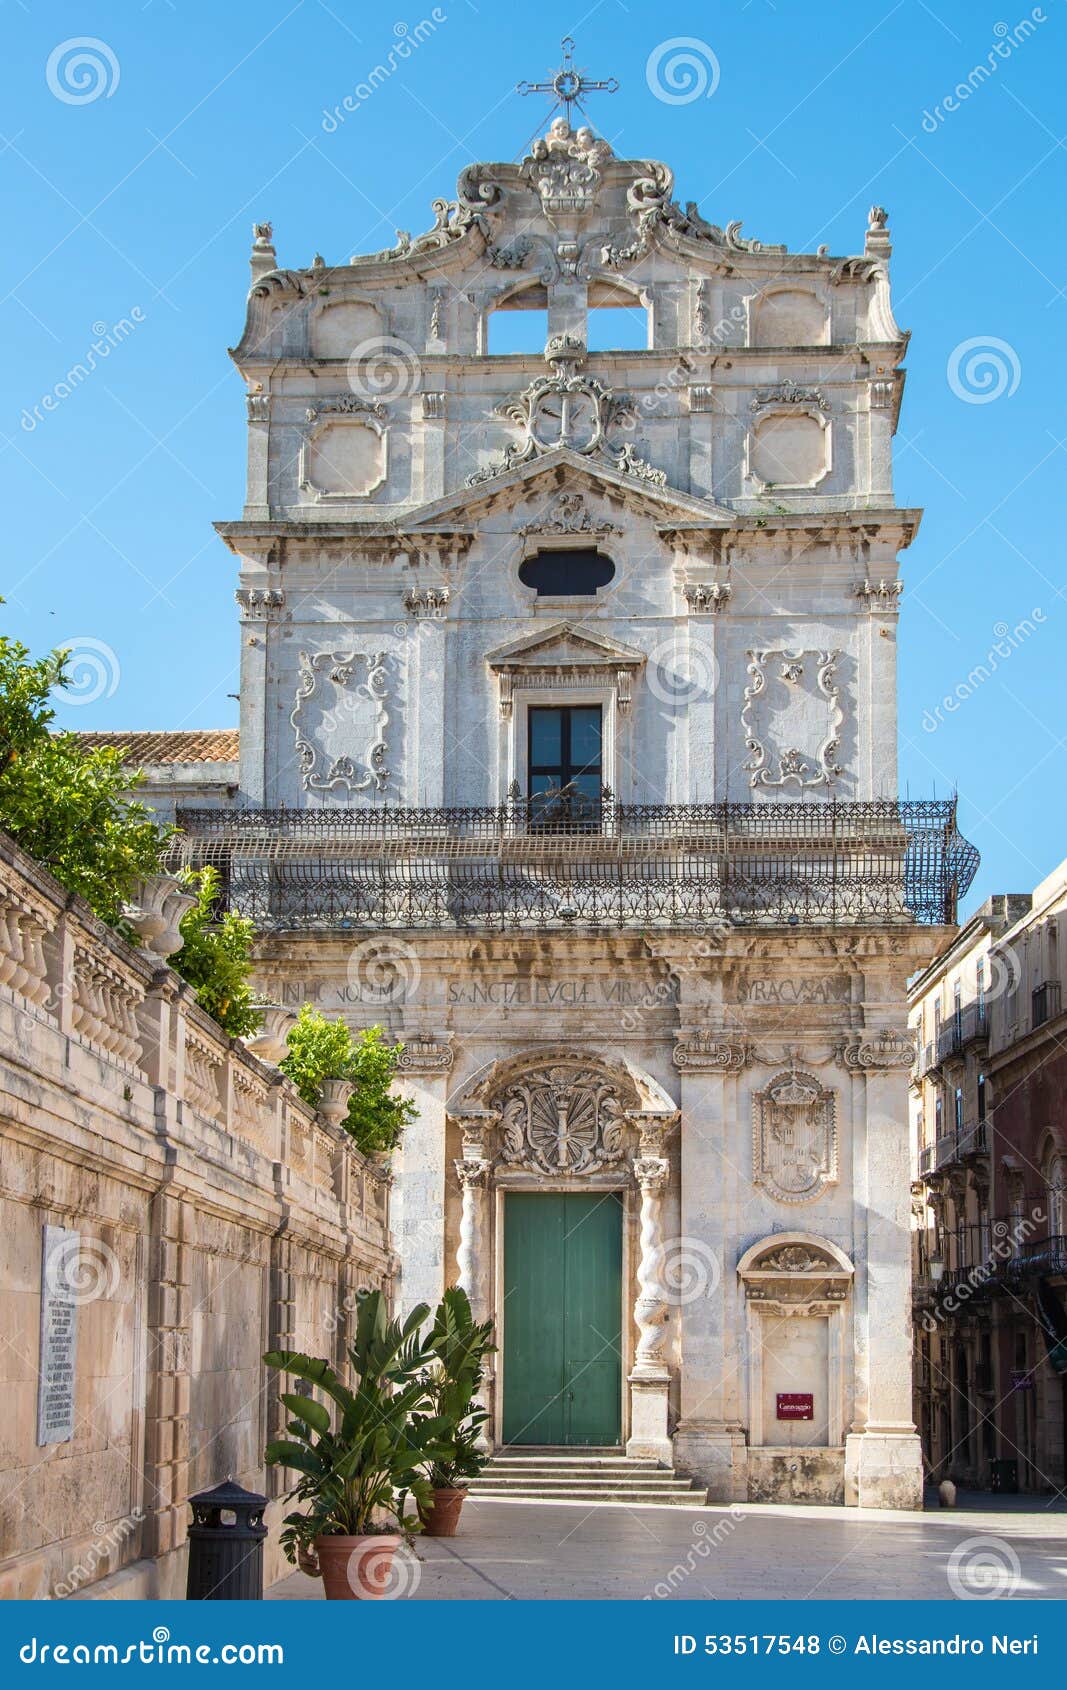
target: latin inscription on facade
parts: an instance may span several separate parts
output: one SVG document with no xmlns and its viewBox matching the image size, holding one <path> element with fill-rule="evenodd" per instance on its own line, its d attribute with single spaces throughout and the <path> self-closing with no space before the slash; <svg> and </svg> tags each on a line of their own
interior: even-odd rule
<svg viewBox="0 0 1067 1690">
<path fill-rule="evenodd" d="M 557 980 L 536 979 L 527 980 L 472 982 L 451 980 L 448 987 L 448 1003 L 457 1005 L 507 1007 L 518 1006 L 545 1006 L 592 1007 L 603 1006 L 652 1008 L 677 1002 L 677 985 L 666 982 L 650 985 L 625 979 L 605 980 L 571 979 Z"/>
<path fill-rule="evenodd" d="M 41 1446 L 69 1441 L 73 1437 L 77 1324 L 77 1304 L 69 1278 L 70 1267 L 77 1261 L 81 1235 L 71 1230 L 45 1225 L 42 1236 L 41 1304 L 37 1444 Z"/>
<path fill-rule="evenodd" d="M 848 1002 L 851 995 L 851 982 L 847 976 L 777 978 L 757 977 L 742 978 L 738 984 L 738 1000 L 754 1005 L 783 1006 L 797 1006 L 831 1004 Z"/>
</svg>

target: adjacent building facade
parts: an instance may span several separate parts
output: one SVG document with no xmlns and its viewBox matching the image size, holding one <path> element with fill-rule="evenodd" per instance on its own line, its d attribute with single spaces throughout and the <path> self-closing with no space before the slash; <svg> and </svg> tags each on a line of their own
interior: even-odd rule
<svg viewBox="0 0 1067 1690">
<path fill-rule="evenodd" d="M 922 1471 L 911 1403 L 907 979 L 942 940 L 975 865 L 948 805 L 897 802 L 895 681 L 900 555 L 920 518 L 894 502 L 891 453 L 907 339 L 891 315 L 886 214 L 875 206 L 857 254 L 792 254 L 678 206 L 665 164 L 617 158 L 606 142 L 559 119 L 520 164 L 472 164 L 427 234 L 351 262 L 279 268 L 270 225 L 256 226 L 245 330 L 233 355 L 247 390 L 248 488 L 244 514 L 218 528 L 240 565 L 241 714 L 239 760 L 183 772 L 159 757 L 150 790 L 181 821 L 183 860 L 219 864 L 231 902 L 258 921 L 263 988 L 403 1039 L 402 1073 L 420 1108 L 399 1155 L 392 1209 L 404 1303 L 433 1299 L 457 1276 L 498 1327 L 489 1430 L 496 1445 L 621 1447 L 697 1475 L 712 1497 L 916 1506 Z M 530 353 L 491 352 L 496 313 L 545 313 L 547 343 Z M 598 312 L 624 307 L 645 325 L 641 350 L 592 351 Z"/>
<path fill-rule="evenodd" d="M 913 984 L 912 1025 L 919 1055 L 914 1074 L 916 1410 L 929 1471 L 969 1485 L 1043 1492 L 1062 1490 L 1067 1482 L 1067 1308 L 1067 1075 L 1062 1048 L 1065 1023 L 1061 1007 L 1067 874 L 1064 863 L 1031 893 L 990 898 Z"/>
</svg>

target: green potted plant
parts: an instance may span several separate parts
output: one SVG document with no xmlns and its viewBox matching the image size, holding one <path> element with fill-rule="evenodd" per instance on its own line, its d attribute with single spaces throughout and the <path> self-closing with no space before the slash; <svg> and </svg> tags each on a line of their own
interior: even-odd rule
<svg viewBox="0 0 1067 1690">
<path fill-rule="evenodd" d="M 480 1445 L 479 1434 L 489 1415 L 474 1398 L 483 1378 L 483 1359 L 494 1350 L 491 1322 L 475 1323 L 466 1292 L 459 1286 L 446 1289 L 426 1344 L 433 1357 L 427 1373 L 428 1397 L 427 1427 L 433 1421 L 435 1438 L 448 1446 L 434 1457 L 426 1471 L 433 1498 L 429 1505 L 420 1501 L 420 1515 L 425 1533 L 432 1536 L 454 1536 L 468 1490 L 464 1481 L 478 1475 L 488 1460 Z"/>
<path fill-rule="evenodd" d="M 430 1312 L 427 1304 L 417 1306 L 402 1324 L 389 1318 L 383 1293 L 374 1291 L 361 1298 L 350 1355 L 354 1385 L 348 1388 L 327 1361 L 288 1351 L 267 1352 L 266 1365 L 291 1374 L 329 1399 L 284 1392 L 281 1400 L 293 1417 L 286 1426 L 289 1436 L 269 1443 L 265 1461 L 295 1470 L 301 1477 L 287 1499 L 302 1505 L 284 1518 L 281 1545 L 291 1563 L 322 1576 L 327 1599 L 379 1599 L 388 1595 L 393 1557 L 402 1541 L 421 1526 L 417 1516 L 404 1515 L 405 1497 L 410 1494 L 418 1508 L 433 1503 L 427 1468 L 450 1451 L 449 1426 L 433 1413 L 426 1372 L 431 1350 L 418 1331 Z"/>
</svg>

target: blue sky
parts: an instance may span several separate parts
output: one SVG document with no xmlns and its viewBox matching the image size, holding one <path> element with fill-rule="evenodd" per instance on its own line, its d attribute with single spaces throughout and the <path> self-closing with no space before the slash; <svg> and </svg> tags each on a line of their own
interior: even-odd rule
<svg viewBox="0 0 1067 1690">
<path fill-rule="evenodd" d="M 856 4 L 755 0 L 718 4 L 497 5 L 443 0 L 435 27 L 393 76 L 333 129 L 322 120 L 433 7 L 343 0 L 157 0 L 40 5 L 4 0 L 2 160 L 7 258 L 0 470 L 4 478 L 4 626 L 36 647 L 78 643 L 85 702 L 64 706 L 60 719 L 73 728 L 220 727 L 236 721 L 235 564 L 210 525 L 241 513 L 245 415 L 241 384 L 225 352 L 241 334 L 252 221 L 272 218 L 281 265 L 391 246 L 397 226 L 419 232 L 468 159 L 516 157 L 540 124 L 548 102 L 513 94 L 518 78 L 541 79 L 557 62 L 561 35 L 577 37 L 577 63 L 622 88 L 589 104 L 597 127 L 624 154 L 665 158 L 710 221 L 744 220 L 746 234 L 801 250 L 860 251 L 869 204 L 890 208 L 897 321 L 914 332 L 897 454 L 897 499 L 927 508 L 919 539 L 904 557 L 901 675 L 902 776 L 914 797 L 960 788 L 964 826 L 984 854 L 975 894 L 1029 888 L 1065 855 L 1063 488 L 1067 466 L 1062 367 L 1067 315 L 1061 90 L 1067 54 L 1064 0 L 997 11 L 968 0 Z M 666 102 L 649 85 L 658 48 L 688 36 L 712 93 Z M 124 318 L 90 378 L 48 410 L 42 400 Z M 61 46 L 87 36 L 98 42 L 86 83 Z M 959 101 L 952 92 L 978 65 L 995 66 Z"/>
</svg>

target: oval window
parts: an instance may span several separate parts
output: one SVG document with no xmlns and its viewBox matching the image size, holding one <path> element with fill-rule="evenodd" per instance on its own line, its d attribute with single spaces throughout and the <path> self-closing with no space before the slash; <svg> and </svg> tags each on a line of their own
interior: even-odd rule
<svg viewBox="0 0 1067 1690">
<path fill-rule="evenodd" d="M 541 550 L 524 561 L 519 569 L 519 580 L 525 586 L 535 589 L 539 596 L 559 597 L 572 596 L 591 596 L 614 579 L 615 567 L 612 561 L 593 548 L 559 550 Z"/>
</svg>

